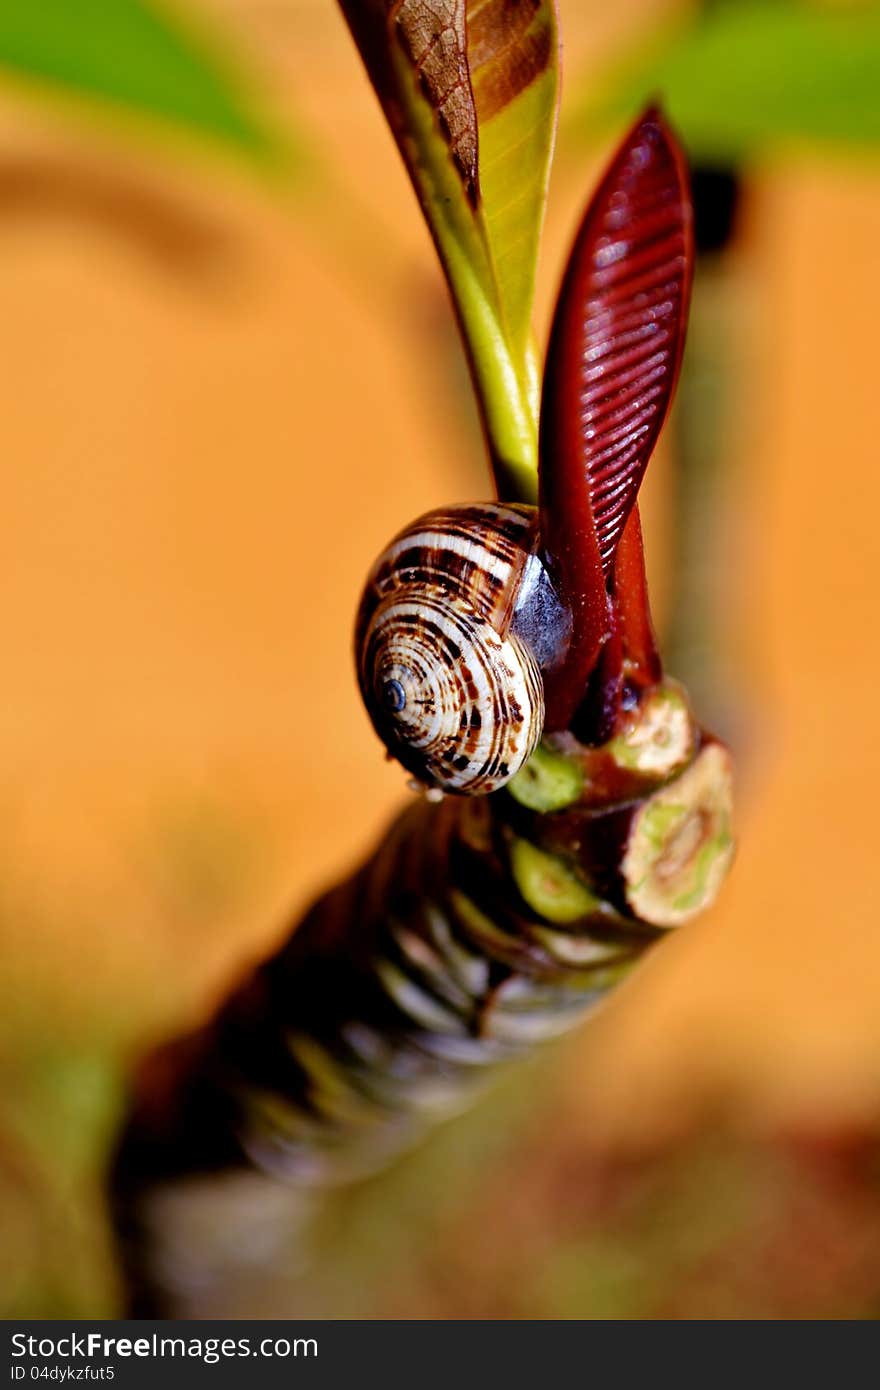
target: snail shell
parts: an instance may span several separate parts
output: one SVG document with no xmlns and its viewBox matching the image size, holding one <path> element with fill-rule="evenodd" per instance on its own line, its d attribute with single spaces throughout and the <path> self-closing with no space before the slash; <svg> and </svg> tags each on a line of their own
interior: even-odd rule
<svg viewBox="0 0 880 1390">
<path fill-rule="evenodd" d="M 541 667 L 545 644 L 558 645 L 560 609 L 537 552 L 538 511 L 530 507 L 488 503 L 440 509 L 420 518 L 394 539 L 372 568 L 361 603 L 355 632 L 359 687 L 374 726 L 391 754 L 422 783 L 451 793 L 486 793 L 501 787 L 530 757 L 540 739 L 545 718 Z"/>
</svg>

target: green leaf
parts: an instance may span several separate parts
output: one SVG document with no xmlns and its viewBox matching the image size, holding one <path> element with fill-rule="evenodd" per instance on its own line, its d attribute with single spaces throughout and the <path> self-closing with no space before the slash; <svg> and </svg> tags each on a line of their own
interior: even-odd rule
<svg viewBox="0 0 880 1390">
<path fill-rule="evenodd" d="M 659 96 L 696 158 L 742 161 L 783 145 L 810 143 L 867 148 L 880 145 L 880 12 L 875 4 L 832 8 L 780 0 L 722 0 L 691 22 L 658 32 L 651 41 L 617 65 L 583 103 L 576 118 L 581 131 L 590 135 L 629 116 L 647 97 Z"/>
<path fill-rule="evenodd" d="M 536 494 L 538 386 L 531 320 L 536 264 L 555 128 L 558 80 L 555 0 L 339 0 L 411 176 L 443 262 L 470 361 L 500 496 L 532 500 Z"/>
<path fill-rule="evenodd" d="M 276 152 L 276 140 L 258 115 L 244 83 L 216 44 L 170 9 L 141 0 L 0 0 L 0 71 L 53 86 L 76 95 L 108 101 L 135 114 L 157 118 L 263 158 Z"/>
</svg>

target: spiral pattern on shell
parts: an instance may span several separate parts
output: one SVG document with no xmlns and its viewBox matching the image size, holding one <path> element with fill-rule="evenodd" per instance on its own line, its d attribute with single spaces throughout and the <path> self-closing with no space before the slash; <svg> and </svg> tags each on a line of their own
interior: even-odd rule
<svg viewBox="0 0 880 1390">
<path fill-rule="evenodd" d="M 544 714 L 543 680 L 531 646 L 511 628 L 526 567 L 535 553 L 538 514 L 530 507 L 483 504 L 445 509 L 427 514 L 398 535 L 374 565 L 361 603 L 355 635 L 360 690 L 375 728 L 391 754 L 423 784 L 449 792 L 486 793 L 501 787 L 529 759 L 541 736 Z"/>
</svg>

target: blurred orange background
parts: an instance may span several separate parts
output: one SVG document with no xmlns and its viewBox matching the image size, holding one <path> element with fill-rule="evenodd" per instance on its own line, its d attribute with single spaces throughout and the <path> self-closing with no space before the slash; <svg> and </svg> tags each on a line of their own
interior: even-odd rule
<svg viewBox="0 0 880 1390">
<path fill-rule="evenodd" d="M 0 717 L 2 912 L 0 1283 L 10 1313 L 83 1315 L 113 1308 L 114 1276 L 100 1205 L 101 1167 L 133 1058 L 202 1018 L 246 965 L 269 951 L 310 897 L 366 852 L 405 795 L 400 769 L 385 762 L 357 699 L 350 653 L 351 620 L 366 567 L 391 534 L 420 510 L 489 491 L 479 431 L 439 271 L 413 197 L 339 14 L 330 0 L 202 0 L 202 7 L 261 73 L 275 106 L 303 134 L 310 165 L 283 191 L 219 161 L 193 159 L 4 91 L 0 100 L 0 429 L 6 461 L 2 556 L 7 659 Z M 707 271 L 702 313 L 730 332 L 731 375 L 708 593 L 714 645 L 706 689 L 739 758 L 739 858 L 716 911 L 663 944 L 575 1040 L 555 1050 L 506 1115 L 505 1207 L 479 1162 L 499 1113 L 490 1108 L 445 1143 L 461 1167 L 478 1160 L 427 1275 L 412 1249 L 387 1257 L 385 1294 L 352 1296 L 368 1265 L 339 1257 L 325 1296 L 293 1311 L 525 1316 L 502 1288 L 526 1266 L 534 1316 L 855 1316 L 876 1305 L 880 1285 L 873 1157 L 853 1188 L 801 1156 L 797 1211 L 778 1144 L 870 1154 L 880 1115 L 880 935 L 873 797 L 880 756 L 874 709 L 880 679 L 876 339 L 880 302 L 880 167 L 805 155 L 754 169 L 722 289 Z M 663 0 L 561 1 L 565 103 Z M 543 335 L 569 235 L 606 150 L 585 151 L 563 116 L 539 280 L 539 331 Z M 669 442 L 648 482 L 646 533 L 659 625 L 670 618 L 673 529 Z M 631 1175 L 633 1164 L 655 1175 L 607 1225 L 603 1184 Z M 403 1172 L 404 1216 L 383 1178 L 372 1208 L 405 1222 L 422 1189 Z M 491 1255 L 462 1252 L 470 1212 L 489 1222 Z M 578 1191 L 580 1244 L 559 1254 L 572 1187 Z M 676 1242 L 694 1227 L 706 1232 L 696 1263 Z M 784 1249 L 795 1269 L 767 1275 L 766 1249 Z M 546 1164 L 537 1118 L 557 1132 Z M 721 1276 L 696 1277 L 718 1248 Z M 583 1292 L 568 1263 L 595 1271 Z M 805 1241 L 806 1274 L 790 1249 Z"/>
</svg>

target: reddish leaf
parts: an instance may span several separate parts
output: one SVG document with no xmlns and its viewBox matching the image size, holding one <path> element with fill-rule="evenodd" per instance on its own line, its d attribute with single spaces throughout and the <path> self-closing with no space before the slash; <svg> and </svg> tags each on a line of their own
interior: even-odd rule
<svg viewBox="0 0 880 1390">
<path fill-rule="evenodd" d="M 631 512 L 616 552 L 613 587 L 626 679 L 640 688 L 655 684 L 661 679 L 662 669 L 650 612 L 639 509 L 636 503 Z"/>
<path fill-rule="evenodd" d="M 548 349 L 541 417 L 541 523 L 544 546 L 574 620 L 570 658 L 548 686 L 548 730 L 566 726 L 579 704 L 604 643 L 616 625 L 613 578 L 617 551 L 673 394 L 682 355 L 693 264 L 692 216 L 684 154 L 657 108 L 648 108 L 625 138 L 590 204 L 577 235 L 560 292 Z M 624 568 L 633 569 L 635 544 Z"/>
</svg>

